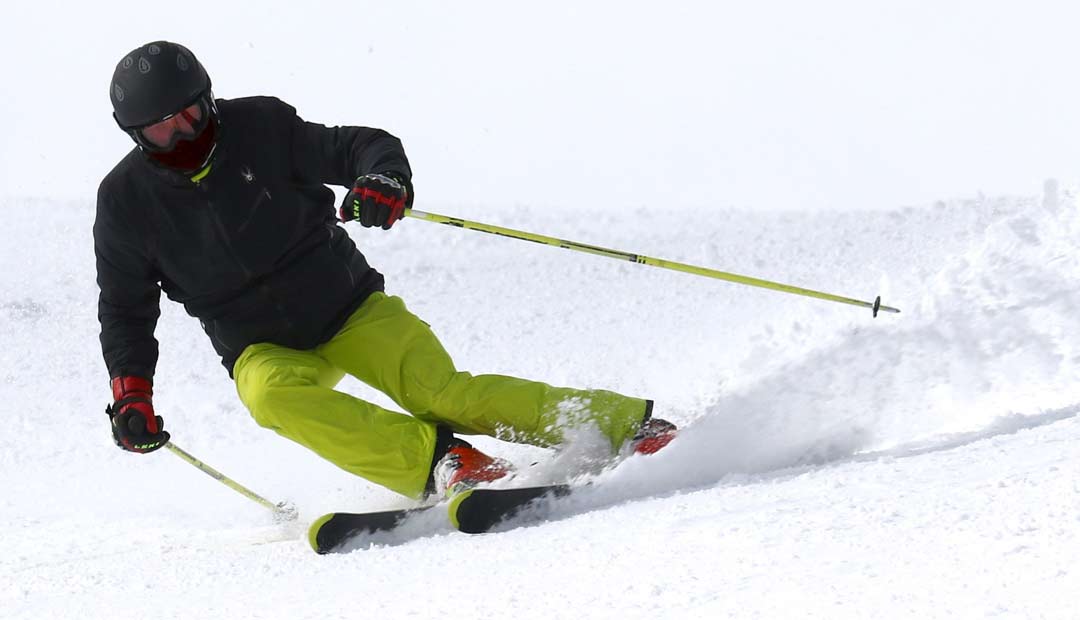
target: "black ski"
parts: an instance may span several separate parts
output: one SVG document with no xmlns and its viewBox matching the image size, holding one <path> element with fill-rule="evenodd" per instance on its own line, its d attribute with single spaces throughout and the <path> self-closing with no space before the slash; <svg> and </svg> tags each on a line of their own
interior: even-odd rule
<svg viewBox="0 0 1080 620">
<path fill-rule="evenodd" d="M 461 531 L 472 534 L 488 532 L 497 525 L 513 518 L 526 509 L 547 498 L 565 497 L 571 493 L 571 486 L 563 484 L 530 487 L 499 489 L 472 489 L 462 492 L 451 499 L 448 509 L 451 523 Z"/>
<path fill-rule="evenodd" d="M 570 485 L 555 485 L 502 489 L 470 489 L 455 496 L 450 502 L 448 508 L 451 523 L 462 532 L 473 534 L 487 532 L 499 524 L 515 517 L 524 510 L 545 498 L 564 497 L 572 491 Z M 364 513 L 334 512 L 326 514 L 313 522 L 308 531 L 308 540 L 315 553 L 326 554 L 342 550 L 346 543 L 363 536 L 392 531 L 401 526 L 409 517 L 446 504 L 437 504 L 423 507 Z"/>
<path fill-rule="evenodd" d="M 391 531 L 398 527 L 409 517 L 436 507 L 433 505 L 414 508 L 365 513 L 356 513 L 338 512 L 325 514 L 311 524 L 308 534 L 309 543 L 316 553 L 323 554 L 334 552 L 347 542 L 359 536 Z"/>
</svg>

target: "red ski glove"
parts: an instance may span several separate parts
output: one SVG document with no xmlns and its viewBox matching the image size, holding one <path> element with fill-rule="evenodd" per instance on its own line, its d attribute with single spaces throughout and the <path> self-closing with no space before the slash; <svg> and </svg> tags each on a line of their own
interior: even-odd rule
<svg viewBox="0 0 1080 620">
<path fill-rule="evenodd" d="M 339 212 L 340 219 L 344 222 L 356 220 L 364 227 L 380 226 L 385 230 L 390 229 L 396 221 L 403 218 L 405 208 L 412 202 L 407 182 L 400 174 L 389 173 L 367 174 L 357 178 L 352 188 L 345 198 Z"/>
<path fill-rule="evenodd" d="M 110 417 L 115 444 L 125 450 L 138 453 L 152 452 L 165 445 L 170 440 L 170 434 L 163 429 L 163 419 L 155 414 L 152 402 L 152 385 L 149 380 L 139 377 L 126 376 L 114 378 L 111 383 L 114 403 L 105 410 Z"/>
</svg>

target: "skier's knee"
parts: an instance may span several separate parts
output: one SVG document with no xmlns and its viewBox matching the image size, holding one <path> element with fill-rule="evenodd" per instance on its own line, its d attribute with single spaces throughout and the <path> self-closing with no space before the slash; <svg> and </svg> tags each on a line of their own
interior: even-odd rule
<svg viewBox="0 0 1080 620">
<path fill-rule="evenodd" d="M 452 404 L 458 395 L 464 391 L 465 384 L 471 379 L 472 375 L 466 372 L 458 371 L 436 377 L 432 377 L 426 389 L 418 391 L 417 406 L 419 411 L 434 413 L 438 415 L 444 414 L 448 408 L 453 408 Z"/>
<path fill-rule="evenodd" d="M 272 372 L 261 375 L 255 380 L 244 381 L 240 390 L 241 400 L 259 425 L 268 428 L 277 428 L 276 417 L 289 407 L 289 402 L 296 402 L 298 398 L 297 390 L 305 390 L 318 385 L 318 377 L 304 369 L 288 368 L 279 368 Z"/>
<path fill-rule="evenodd" d="M 254 420 L 261 426 L 265 428 L 272 428 L 276 426 L 274 413 L 277 407 L 277 404 L 281 402 L 282 389 L 273 387 L 263 387 L 253 394 L 250 394 L 243 400 Z"/>
<path fill-rule="evenodd" d="M 448 372 L 432 372 L 426 368 L 424 373 L 412 371 L 402 374 L 402 385 L 406 387 L 402 392 L 402 400 L 401 405 L 408 411 L 415 414 L 426 413 L 436 413 L 445 408 L 445 401 L 456 393 L 456 385 L 461 379 L 461 375 L 468 376 L 468 373 L 456 372 L 452 370 Z"/>
</svg>

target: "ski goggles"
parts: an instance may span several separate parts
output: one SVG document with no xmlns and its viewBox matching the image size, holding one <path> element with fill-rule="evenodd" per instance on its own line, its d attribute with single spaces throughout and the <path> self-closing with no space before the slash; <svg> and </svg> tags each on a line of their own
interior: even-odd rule
<svg viewBox="0 0 1080 620">
<path fill-rule="evenodd" d="M 201 97 L 194 102 L 154 123 L 131 130 L 131 133 L 138 143 L 148 151 L 160 153 L 172 151 L 181 140 L 194 140 L 209 124 L 212 111 L 205 97 Z"/>
</svg>

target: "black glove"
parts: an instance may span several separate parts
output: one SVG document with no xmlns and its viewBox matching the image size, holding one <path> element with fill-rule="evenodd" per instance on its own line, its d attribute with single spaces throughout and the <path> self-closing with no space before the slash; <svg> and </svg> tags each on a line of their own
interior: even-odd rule
<svg viewBox="0 0 1080 620">
<path fill-rule="evenodd" d="M 356 220 L 364 227 L 380 226 L 385 230 L 390 229 L 396 221 L 403 218 L 405 208 L 412 203 L 408 183 L 404 176 L 391 172 L 367 174 L 359 177 L 345 198 L 339 211 L 340 220 L 344 222 Z"/>
<path fill-rule="evenodd" d="M 170 434 L 163 429 L 163 419 L 155 414 L 152 402 L 152 386 L 149 380 L 139 377 L 126 376 L 113 378 L 111 384 L 115 403 L 105 409 L 110 418 L 114 442 L 124 450 L 139 453 L 149 453 L 162 447 L 170 440 Z"/>
</svg>

